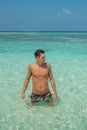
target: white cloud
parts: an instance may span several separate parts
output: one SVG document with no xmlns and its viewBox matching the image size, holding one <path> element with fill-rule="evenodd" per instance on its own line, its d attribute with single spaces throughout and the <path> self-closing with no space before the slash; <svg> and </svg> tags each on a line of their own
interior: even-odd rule
<svg viewBox="0 0 87 130">
<path fill-rule="evenodd" d="M 67 9 L 68 8 L 63 8 L 57 15 L 59 18 L 64 16 L 65 15 L 71 15 L 72 14 L 71 10 Z"/>
<path fill-rule="evenodd" d="M 64 12 L 66 14 L 72 14 L 72 12 L 68 9 L 65 8 L 61 11 Z"/>
</svg>

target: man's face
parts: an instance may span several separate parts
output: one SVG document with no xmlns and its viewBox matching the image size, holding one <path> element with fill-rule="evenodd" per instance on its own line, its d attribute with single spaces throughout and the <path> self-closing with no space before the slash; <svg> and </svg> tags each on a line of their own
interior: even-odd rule
<svg viewBox="0 0 87 130">
<path fill-rule="evenodd" d="M 42 52 L 38 58 L 37 56 L 37 59 L 42 65 L 45 61 L 45 54 L 43 53 Z"/>
</svg>

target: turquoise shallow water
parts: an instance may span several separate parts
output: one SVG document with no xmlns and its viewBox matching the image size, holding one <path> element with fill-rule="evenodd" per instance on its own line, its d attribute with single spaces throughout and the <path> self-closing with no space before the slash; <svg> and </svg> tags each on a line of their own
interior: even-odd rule
<svg viewBox="0 0 87 130">
<path fill-rule="evenodd" d="M 0 130 L 59 130 L 87 130 L 87 33 L 85 32 L 0 32 Z M 46 54 L 46 61 L 50 63 L 51 65 L 55 80 L 56 83 L 59 100 L 55 102 L 55 107 L 50 107 L 44 103 L 40 103 L 39 105 L 32 108 L 26 105 L 26 101 L 28 101 L 28 97 L 31 92 L 31 80 L 26 93 L 26 99 L 24 100 L 20 99 L 21 92 L 23 85 L 24 79 L 26 75 L 28 65 L 35 61 L 34 55 L 34 51 L 39 48 L 44 49 Z M 50 83 L 49 82 L 50 90 L 52 91 Z"/>
</svg>

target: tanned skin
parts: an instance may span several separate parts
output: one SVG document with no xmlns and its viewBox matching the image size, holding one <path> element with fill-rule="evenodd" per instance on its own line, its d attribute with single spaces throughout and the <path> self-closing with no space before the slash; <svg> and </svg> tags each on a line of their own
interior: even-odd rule
<svg viewBox="0 0 87 130">
<path fill-rule="evenodd" d="M 25 97 L 25 92 L 27 88 L 31 77 L 32 77 L 32 92 L 36 94 L 41 95 L 46 93 L 50 91 L 49 89 L 48 82 L 48 77 L 50 80 L 51 84 L 54 94 L 53 93 L 53 98 L 55 101 L 58 97 L 57 94 L 56 87 L 54 79 L 51 68 L 50 64 L 45 62 L 45 54 L 43 53 L 41 53 L 39 57 L 38 55 L 36 58 L 36 62 L 32 64 L 29 65 L 27 74 L 25 79 L 23 88 L 21 94 L 21 98 L 24 99 Z"/>
</svg>

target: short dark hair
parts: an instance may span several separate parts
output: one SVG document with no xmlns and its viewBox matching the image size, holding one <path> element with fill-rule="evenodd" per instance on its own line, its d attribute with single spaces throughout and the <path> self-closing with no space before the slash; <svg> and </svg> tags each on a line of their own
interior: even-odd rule
<svg viewBox="0 0 87 130">
<path fill-rule="evenodd" d="M 36 58 L 38 56 L 39 57 L 42 52 L 44 54 L 45 53 L 44 50 L 40 49 L 39 49 L 37 50 L 36 50 L 34 54 Z"/>
</svg>

